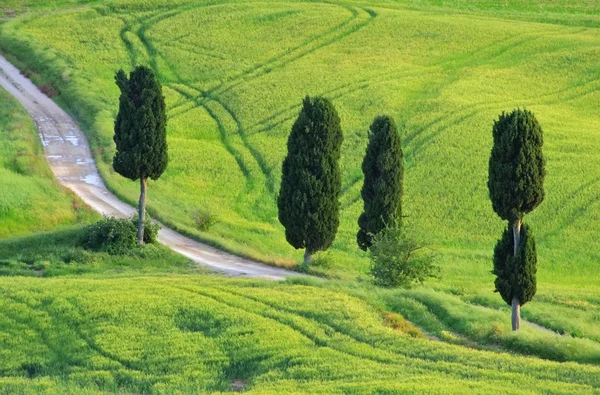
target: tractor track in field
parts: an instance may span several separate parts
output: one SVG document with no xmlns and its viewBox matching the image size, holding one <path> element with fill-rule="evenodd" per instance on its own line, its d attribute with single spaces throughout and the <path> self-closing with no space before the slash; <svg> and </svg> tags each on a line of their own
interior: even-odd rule
<svg viewBox="0 0 600 395">
<path fill-rule="evenodd" d="M 426 353 L 407 353 L 400 349 L 386 347 L 385 342 L 381 344 L 373 344 L 337 325 L 318 321 L 314 316 L 288 308 L 283 305 L 263 300 L 254 295 L 220 287 L 201 290 L 195 287 L 166 284 L 164 285 L 169 287 L 194 294 L 198 297 L 205 298 L 221 304 L 234 310 L 240 310 L 252 315 L 269 320 L 289 328 L 298 333 L 317 347 L 328 348 L 343 355 L 368 361 L 386 366 L 400 366 L 409 364 L 417 369 L 435 370 L 439 372 L 446 372 L 446 366 L 439 366 L 439 361 L 434 358 L 428 357 Z M 489 349 L 494 345 L 486 345 L 482 347 L 466 347 L 485 351 L 505 353 L 509 351 L 502 348 Z M 522 320 L 524 324 L 541 331 L 556 333 L 537 324 Z M 495 370 L 485 366 L 470 365 L 483 374 Z M 523 373 L 512 369 L 502 369 L 502 374 L 516 374 L 523 375 Z M 462 366 L 465 362 L 453 361 L 444 361 L 444 365 L 453 365 Z M 305 325 L 307 324 L 323 331 L 323 336 Z M 350 344 L 345 345 L 335 338 L 336 335 L 346 340 Z M 356 352 L 359 348 L 363 353 Z"/>
<path fill-rule="evenodd" d="M 75 325 L 68 321 L 63 319 L 60 315 L 45 309 L 40 306 L 35 306 L 25 300 L 16 297 L 8 293 L 4 292 L 4 296 L 14 304 L 19 304 L 24 306 L 28 309 L 42 314 L 58 326 L 62 323 L 80 340 L 85 343 L 88 348 L 99 355 L 127 369 L 135 371 L 142 372 L 142 370 L 137 368 L 134 364 L 119 357 L 105 350 L 96 344 L 91 338 L 84 334 L 79 327 L 79 324 Z M 2 312 L 10 319 L 20 324 L 25 326 L 35 332 L 43 344 L 52 352 L 57 354 L 61 354 L 61 348 L 51 342 L 48 331 L 43 329 L 40 325 L 32 325 L 32 321 L 37 323 L 39 318 L 29 315 L 25 319 L 14 314 L 9 313 L 5 308 Z M 84 366 L 81 362 L 77 364 L 71 361 L 69 366 Z M 66 299 L 62 299 L 71 305 L 73 304 Z"/>
<path fill-rule="evenodd" d="M 34 121 L 43 144 L 46 158 L 54 174 L 65 187 L 71 190 L 93 209 L 101 214 L 116 217 L 126 217 L 135 213 L 136 209 L 120 200 L 108 190 L 99 174 L 85 135 L 70 116 L 42 92 L 15 67 L 0 55 L 0 84 L 23 105 Z M 159 232 L 159 241 L 173 250 L 185 256 L 197 264 L 227 275 L 255 277 L 277 280 L 281 280 L 288 276 L 300 275 L 298 273 L 280 268 L 273 267 L 232 255 L 182 235 L 164 226 Z"/>
<path fill-rule="evenodd" d="M 352 337 L 339 332 L 334 328 L 327 324 L 316 321 L 311 318 L 307 318 L 295 312 L 284 310 L 279 307 L 274 307 L 257 299 L 248 297 L 242 297 L 238 294 L 230 290 L 224 291 L 220 289 L 202 290 L 184 286 L 177 286 L 171 285 L 172 288 L 188 292 L 200 297 L 212 300 L 234 310 L 241 310 L 247 314 L 271 321 L 286 327 L 299 334 L 309 341 L 316 347 L 325 347 L 344 355 L 354 358 L 365 359 L 377 363 L 387 365 L 396 365 L 407 362 L 409 358 L 404 355 L 391 353 L 388 351 L 380 349 L 368 343 L 362 342 Z M 363 346 L 388 355 L 384 357 L 380 356 L 376 357 L 364 355 L 344 349 L 338 345 L 334 339 L 331 339 L 331 335 L 337 332 L 347 337 L 347 339 Z M 312 325 L 322 330 L 326 335 L 320 336 L 303 327 L 301 323 Z M 250 304 L 259 305 L 259 308 L 252 308 Z M 243 299 L 243 303 L 232 299 Z M 286 314 L 290 314 L 290 318 L 285 317 Z M 230 301 L 225 299 L 230 297 Z"/>
<path fill-rule="evenodd" d="M 158 58 L 162 59 L 170 74 L 175 77 L 175 84 L 183 85 L 187 88 L 195 91 L 199 94 L 195 96 L 175 87 L 172 83 L 166 86 L 188 99 L 172 107 L 167 111 L 172 112 L 185 105 L 189 102 L 196 103 L 179 112 L 174 116 L 180 116 L 201 106 L 207 113 L 216 122 L 222 144 L 228 152 L 235 160 L 247 181 L 247 189 L 252 190 L 256 182 L 250 170 L 250 165 L 245 161 L 242 153 L 232 145 L 228 134 L 238 135 L 242 145 L 252 157 L 264 179 L 264 183 L 267 191 L 274 196 L 276 189 L 272 168 L 262 154 L 249 140 L 249 136 L 241 121 L 232 108 L 220 97 L 235 87 L 255 80 L 269 73 L 273 70 L 283 68 L 287 65 L 331 44 L 335 43 L 370 24 L 376 16 L 374 10 L 344 6 L 351 14 L 348 18 L 319 35 L 312 36 L 300 44 L 288 50 L 261 63 L 258 63 L 241 73 L 228 77 L 220 84 L 206 91 L 198 89 L 181 76 L 165 54 L 158 49 L 147 36 L 146 32 L 159 23 L 182 13 L 206 7 L 223 5 L 208 4 L 183 7 L 165 12 L 154 13 L 141 20 L 137 20 L 133 25 L 123 18 L 124 25 L 120 32 L 120 36 L 134 64 L 137 58 L 135 46 L 126 36 L 126 32 L 133 32 L 143 47 L 152 67 L 159 75 L 163 74 L 159 69 Z M 208 102 L 215 102 L 235 124 L 235 131 L 229 132 L 216 112 L 208 107 Z M 172 113 L 169 119 L 174 118 Z"/>
</svg>

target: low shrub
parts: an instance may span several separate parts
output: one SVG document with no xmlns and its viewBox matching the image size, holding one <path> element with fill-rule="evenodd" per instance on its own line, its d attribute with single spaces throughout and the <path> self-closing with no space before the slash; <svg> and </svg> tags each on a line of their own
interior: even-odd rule
<svg viewBox="0 0 600 395">
<path fill-rule="evenodd" d="M 137 246 L 137 231 L 138 215 L 125 219 L 119 219 L 112 217 L 105 217 L 101 220 L 89 226 L 83 236 L 82 245 L 89 250 L 106 252 L 112 255 L 117 255 L 126 254 Z M 159 224 L 153 221 L 147 216 L 145 222 L 143 243 L 156 243 L 158 232 L 160 228 Z"/>
<path fill-rule="evenodd" d="M 136 228 L 130 219 L 119 219 L 112 217 L 105 217 L 88 227 L 83 237 L 83 243 L 84 248 L 95 251 L 104 251 L 114 255 L 122 254 L 135 247 L 136 243 Z"/>
<path fill-rule="evenodd" d="M 195 227 L 202 232 L 206 232 L 210 230 L 210 228 L 218 222 L 218 217 L 210 212 L 205 210 L 196 210 L 193 215 L 192 218 L 194 222 Z"/>
</svg>

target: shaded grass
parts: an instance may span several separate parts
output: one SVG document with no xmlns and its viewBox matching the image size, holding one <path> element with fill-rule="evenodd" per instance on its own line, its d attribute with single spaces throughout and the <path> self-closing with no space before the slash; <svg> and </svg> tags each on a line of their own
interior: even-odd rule
<svg viewBox="0 0 600 395">
<path fill-rule="evenodd" d="M 103 276 L 114 274 L 175 273 L 204 272 L 185 257 L 179 255 L 160 245 L 149 244 L 118 255 L 88 251 L 82 247 L 86 227 L 77 227 L 51 233 L 43 233 L 19 238 L 0 241 L 0 275 L 7 276 L 27 276 L 50 277 L 69 275 L 95 274 Z"/>
</svg>

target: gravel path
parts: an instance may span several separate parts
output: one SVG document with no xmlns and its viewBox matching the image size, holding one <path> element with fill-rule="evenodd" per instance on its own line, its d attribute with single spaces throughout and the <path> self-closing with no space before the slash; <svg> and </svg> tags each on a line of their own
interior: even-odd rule
<svg viewBox="0 0 600 395">
<path fill-rule="evenodd" d="M 47 160 L 53 172 L 63 185 L 75 192 L 82 200 L 99 213 L 109 216 L 122 217 L 129 216 L 135 212 L 134 208 L 121 201 L 107 189 L 99 175 L 86 138 L 74 120 L 26 78 L 10 63 L 0 55 L 0 84 L 24 106 L 35 122 L 42 142 Z M 191 239 L 163 226 L 159 233 L 159 241 L 175 251 L 212 270 L 235 276 L 242 276 L 281 280 L 288 276 L 298 276 L 296 272 L 268 266 L 229 254 Z"/>
</svg>

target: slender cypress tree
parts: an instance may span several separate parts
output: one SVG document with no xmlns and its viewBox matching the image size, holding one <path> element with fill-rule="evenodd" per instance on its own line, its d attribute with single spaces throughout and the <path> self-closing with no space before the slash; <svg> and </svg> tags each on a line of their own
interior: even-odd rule
<svg viewBox="0 0 600 395">
<path fill-rule="evenodd" d="M 305 248 L 304 265 L 308 264 L 313 253 L 329 248 L 333 242 L 339 225 L 339 196 L 341 188 L 341 178 L 339 163 L 343 138 L 339 117 L 333 105 L 328 99 L 321 97 L 311 98 L 307 96 L 304 100 L 302 109 L 292 128 L 287 144 L 288 152 L 282 167 L 282 180 L 278 200 L 279 220 L 285 228 L 286 239 L 295 248 Z"/>
<path fill-rule="evenodd" d="M 168 157 L 166 135 L 166 122 L 165 103 L 161 87 L 152 70 L 144 66 L 138 66 L 130 74 L 128 79 L 123 69 L 117 72 L 115 79 L 121 93 L 119 101 L 119 109 L 115 124 L 115 131 L 114 140 L 116 144 L 116 153 L 113 160 L 113 169 L 123 176 L 134 181 L 140 179 L 140 189 L 138 230 L 137 239 L 139 244 L 143 244 L 147 181 L 149 177 L 155 181 L 161 176 L 168 164 Z"/>
<path fill-rule="evenodd" d="M 545 196 L 543 185 L 545 174 L 545 160 L 542 152 L 543 140 L 543 132 L 533 113 L 529 111 L 516 109 L 509 114 L 502 113 L 493 126 L 493 144 L 489 164 L 488 188 L 493 208 L 500 217 L 508 222 L 512 229 L 513 243 L 513 258 L 518 255 L 521 238 L 521 226 L 524 215 L 530 212 L 542 202 Z M 524 303 L 520 298 L 524 291 L 513 289 L 511 298 L 513 331 L 520 328 L 520 306 Z M 523 267 L 529 271 L 531 265 L 509 265 L 508 267 Z M 510 275 L 530 277 L 535 280 L 535 276 L 514 273 Z M 502 275 L 506 276 L 506 271 L 501 271 Z M 514 284 L 506 278 L 502 280 Z"/>
<path fill-rule="evenodd" d="M 364 209 L 358 220 L 359 228 L 357 239 L 358 246 L 365 251 L 372 246 L 372 237 L 389 225 L 395 225 L 393 222 L 402 220 L 402 207 L 401 202 L 403 190 L 403 155 L 400 136 L 392 118 L 387 116 L 377 116 L 370 127 L 366 152 L 362 165 L 362 169 L 364 176 L 364 181 L 361 193 L 364 204 Z"/>
</svg>

